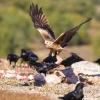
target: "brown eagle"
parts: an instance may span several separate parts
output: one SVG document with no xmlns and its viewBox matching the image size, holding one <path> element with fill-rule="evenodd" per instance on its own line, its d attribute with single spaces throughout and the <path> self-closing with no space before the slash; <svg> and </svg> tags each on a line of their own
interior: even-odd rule
<svg viewBox="0 0 100 100">
<path fill-rule="evenodd" d="M 67 44 L 71 39 L 77 32 L 82 25 L 87 22 L 91 20 L 91 18 L 89 18 L 74 28 L 71 29 L 63 33 L 57 38 L 55 40 L 55 36 L 53 31 L 50 26 L 48 21 L 42 10 L 42 7 L 40 8 L 39 9 L 37 3 L 35 6 L 33 2 L 31 6 L 30 4 L 30 11 L 29 13 L 32 20 L 34 24 L 34 27 L 39 31 L 43 38 L 45 42 L 47 48 L 50 49 L 51 53 L 52 51 L 52 56 L 56 53 L 58 53 L 62 51 L 63 50 L 67 50 L 63 48 L 65 47 L 64 46 L 68 45 Z"/>
</svg>

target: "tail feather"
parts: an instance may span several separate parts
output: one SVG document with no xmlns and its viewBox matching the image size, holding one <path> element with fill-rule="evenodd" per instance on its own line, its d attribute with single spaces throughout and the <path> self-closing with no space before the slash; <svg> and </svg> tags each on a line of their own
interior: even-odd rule
<svg viewBox="0 0 100 100">
<path fill-rule="evenodd" d="M 57 97 L 60 99 L 64 99 L 64 97 Z"/>
<path fill-rule="evenodd" d="M 68 31 L 74 32 L 77 32 L 81 26 L 92 19 L 93 18 L 89 18 L 74 28 Z"/>
<path fill-rule="evenodd" d="M 61 49 L 64 51 L 66 51 L 70 53 L 71 55 L 72 52 L 71 51 L 64 48 Z"/>
<path fill-rule="evenodd" d="M 85 23 L 91 20 L 93 18 L 88 18 L 88 19 L 79 25 L 80 26 L 81 26 Z"/>
</svg>

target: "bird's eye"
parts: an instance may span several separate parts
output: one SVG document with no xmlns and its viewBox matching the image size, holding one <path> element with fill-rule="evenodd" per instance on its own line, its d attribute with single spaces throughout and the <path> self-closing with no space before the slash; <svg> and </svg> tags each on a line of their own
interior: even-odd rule
<svg viewBox="0 0 100 100">
<path fill-rule="evenodd" d="M 45 44 L 48 44 L 50 42 L 46 41 L 45 40 Z"/>
</svg>

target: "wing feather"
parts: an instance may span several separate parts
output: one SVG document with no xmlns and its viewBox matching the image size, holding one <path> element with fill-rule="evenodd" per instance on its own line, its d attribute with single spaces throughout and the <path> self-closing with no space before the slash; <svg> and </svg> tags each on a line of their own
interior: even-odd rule
<svg viewBox="0 0 100 100">
<path fill-rule="evenodd" d="M 37 3 L 35 7 L 34 3 L 33 2 L 31 6 L 30 4 L 30 12 L 29 13 L 32 20 L 34 24 L 34 26 L 41 34 L 44 39 L 44 40 L 48 40 L 53 41 L 55 40 L 55 36 L 53 31 L 52 30 L 46 17 L 43 13 L 42 10 L 42 6 L 39 10 Z"/>
<path fill-rule="evenodd" d="M 54 42 L 54 43 L 58 44 L 63 45 L 69 42 L 71 39 L 77 32 L 82 25 L 87 22 L 91 20 L 93 18 L 88 18 L 88 19 L 79 25 L 74 28 L 69 30 L 64 33 L 61 34 Z"/>
</svg>

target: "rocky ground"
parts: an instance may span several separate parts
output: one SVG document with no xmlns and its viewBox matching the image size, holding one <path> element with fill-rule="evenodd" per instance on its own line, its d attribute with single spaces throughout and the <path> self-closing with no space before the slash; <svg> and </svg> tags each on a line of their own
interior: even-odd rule
<svg viewBox="0 0 100 100">
<path fill-rule="evenodd" d="M 44 90 L 44 87 L 40 87 L 26 86 L 20 86 L 22 85 L 18 86 L 14 86 L 5 84 L 1 84 L 0 86 L 0 90 L 7 90 L 15 92 L 29 93 L 33 93 L 31 94 L 35 93 L 39 93 L 45 96 L 47 96 L 54 100 L 58 100 L 58 97 L 63 95 L 64 94 L 65 94 L 70 91 L 72 91 L 75 87 L 77 85 L 73 84 L 69 84 L 71 85 L 66 84 L 62 83 L 64 84 L 60 84 L 56 86 L 50 87 L 51 86 L 48 87 L 44 86 L 46 87 Z M 100 100 L 100 85 L 88 85 L 88 86 L 84 88 L 84 100 Z M 50 90 L 51 89 L 53 90 Z"/>
<path fill-rule="evenodd" d="M 61 96 L 62 96 L 67 93 L 73 90 L 74 90 L 74 89 L 76 85 L 77 84 L 72 84 L 62 83 L 54 85 L 53 86 L 49 84 L 49 85 L 42 82 L 41 84 L 38 80 L 37 82 L 33 81 L 20 81 L 15 79 L 11 79 L 3 78 L 1 76 L 0 81 L 0 90 L 7 90 L 12 91 L 16 93 L 16 92 L 29 93 L 33 94 L 34 93 L 38 93 L 49 97 L 53 100 L 58 100 L 58 97 Z M 95 83 L 91 85 L 88 84 L 87 87 L 84 88 L 84 100 L 100 100 L 100 84 L 95 84 Z M 7 68 L 7 64 L 4 65 L 4 63 L 2 68 L 2 63 L 0 66 L 1 70 L 3 68 L 6 66 Z"/>
</svg>

